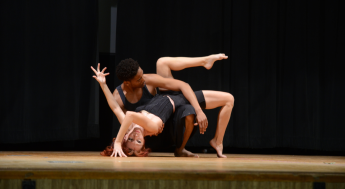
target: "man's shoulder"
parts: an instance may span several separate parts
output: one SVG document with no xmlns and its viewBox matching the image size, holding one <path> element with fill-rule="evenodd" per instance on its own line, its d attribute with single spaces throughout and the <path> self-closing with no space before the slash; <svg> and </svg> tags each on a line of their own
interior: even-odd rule
<svg viewBox="0 0 345 189">
<path fill-rule="evenodd" d="M 118 97 L 119 93 L 119 92 L 117 88 L 116 88 L 113 93 L 114 97 L 116 94 Z"/>
<path fill-rule="evenodd" d="M 117 86 L 113 92 L 114 97 L 115 95 L 119 95 L 119 92 L 118 87 L 122 85 L 121 83 L 119 86 Z"/>
<path fill-rule="evenodd" d="M 123 110 L 124 106 L 124 105 L 120 95 L 118 89 L 116 88 L 113 93 L 113 95 L 115 99 L 119 105 Z"/>
<path fill-rule="evenodd" d="M 116 86 L 114 91 L 113 93 L 114 95 L 116 91 L 117 94 L 119 92 L 118 88 L 119 88 L 123 91 L 124 90 L 123 83 L 119 84 L 118 86 Z"/>
</svg>

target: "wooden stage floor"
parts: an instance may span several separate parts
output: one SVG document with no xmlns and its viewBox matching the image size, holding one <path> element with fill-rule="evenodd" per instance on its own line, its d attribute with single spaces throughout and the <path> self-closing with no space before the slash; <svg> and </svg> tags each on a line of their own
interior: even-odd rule
<svg viewBox="0 0 345 189">
<path fill-rule="evenodd" d="M 24 185 L 34 183 L 36 188 L 53 189 L 68 188 L 73 189 L 110 188 L 137 189 L 160 188 L 173 189 L 182 188 L 186 189 L 191 188 L 205 189 L 210 188 L 265 189 L 269 188 L 276 189 L 311 189 L 315 188 L 338 189 L 345 189 L 345 157 L 339 156 L 305 156 L 283 155 L 255 155 L 227 154 L 227 159 L 216 158 L 216 154 L 199 154 L 200 158 L 175 158 L 172 153 L 151 153 L 149 157 L 110 158 L 101 156 L 98 152 L 20 152 L 0 151 L 0 189 L 25 188 Z"/>
<path fill-rule="evenodd" d="M 216 154 L 199 154 L 200 158 L 175 158 L 172 153 L 151 153 L 149 157 L 141 157 L 113 158 L 100 156 L 98 152 L 20 152 L 0 151 L 0 179 L 119 179 L 136 179 L 141 180 L 145 179 L 162 180 L 203 180 L 270 181 L 311 182 L 345 182 L 345 157 L 339 156 L 305 156 L 283 155 L 257 155 L 225 154 L 229 157 L 225 159 L 216 158 Z"/>
</svg>

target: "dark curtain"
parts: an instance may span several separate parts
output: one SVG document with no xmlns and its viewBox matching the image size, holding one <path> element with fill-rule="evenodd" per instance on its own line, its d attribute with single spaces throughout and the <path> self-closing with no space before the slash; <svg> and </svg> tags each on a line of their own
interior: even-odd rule
<svg viewBox="0 0 345 189">
<path fill-rule="evenodd" d="M 1 110 L 0 143 L 22 143 L 84 139 L 99 136 L 98 113 L 98 90 L 97 85 L 92 77 L 91 65 L 95 66 L 97 62 L 97 47 L 98 5 L 97 0 L 88 1 L 78 0 L 42 1 L 44 0 L 34 1 L 14 0 L 16 1 L 0 1 L 0 36 L 1 88 Z"/>
<path fill-rule="evenodd" d="M 263 148 L 285 148 L 336 151 L 345 151 L 344 80 L 340 67 L 345 61 L 345 23 L 345 1 L 337 0 L 332 1 L 310 0 L 250 1 L 246 0 L 190 1 L 139 1 L 121 0 L 118 4 L 117 49 L 116 63 L 125 58 L 132 57 L 138 61 L 145 73 L 156 73 L 155 66 L 157 58 L 165 56 L 179 56 L 194 57 L 223 52 L 229 56 L 228 60 L 217 62 L 210 71 L 200 68 L 190 68 L 173 74 L 175 78 L 188 82 L 194 90 L 206 89 L 230 92 L 235 98 L 235 105 L 224 139 L 224 146 L 229 147 L 258 149 Z M 218 110 L 205 111 L 209 121 L 209 127 L 205 135 L 195 134 L 186 146 L 207 146 L 210 139 L 214 136 Z M 114 121 L 115 128 L 112 135 L 116 135 L 119 125 Z"/>
</svg>

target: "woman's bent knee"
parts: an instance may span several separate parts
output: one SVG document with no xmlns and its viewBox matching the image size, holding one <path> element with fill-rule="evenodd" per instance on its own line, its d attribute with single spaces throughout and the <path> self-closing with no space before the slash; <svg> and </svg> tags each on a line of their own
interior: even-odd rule
<svg viewBox="0 0 345 189">
<path fill-rule="evenodd" d="M 156 63 L 156 65 L 157 67 L 162 66 L 164 66 L 166 63 L 168 59 L 168 57 L 162 57 L 158 59 Z"/>
<path fill-rule="evenodd" d="M 232 94 L 228 93 L 227 94 L 226 100 L 227 100 L 226 104 L 232 106 L 234 106 L 234 96 Z"/>
</svg>

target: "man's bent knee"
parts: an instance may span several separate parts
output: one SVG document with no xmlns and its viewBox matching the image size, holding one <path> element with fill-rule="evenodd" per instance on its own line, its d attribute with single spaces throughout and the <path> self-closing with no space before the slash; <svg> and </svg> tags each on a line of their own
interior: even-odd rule
<svg viewBox="0 0 345 189">
<path fill-rule="evenodd" d="M 194 126 L 194 118 L 195 120 L 194 116 L 195 118 L 194 114 L 191 114 L 185 117 L 185 125 L 187 126 L 188 125 L 189 126 L 190 125 Z"/>
</svg>

